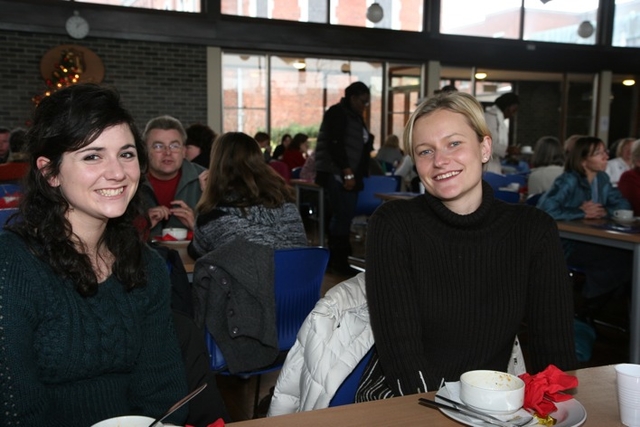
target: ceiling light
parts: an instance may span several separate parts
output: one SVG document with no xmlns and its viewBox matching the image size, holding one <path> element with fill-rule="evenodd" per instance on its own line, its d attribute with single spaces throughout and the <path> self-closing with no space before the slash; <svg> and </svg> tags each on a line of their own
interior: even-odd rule
<svg viewBox="0 0 640 427">
<path fill-rule="evenodd" d="M 367 19 L 372 22 L 376 23 L 380 22 L 383 18 L 384 16 L 384 12 L 382 6 L 376 2 L 373 2 L 368 8 L 366 14 Z"/>
<path fill-rule="evenodd" d="M 306 68 L 306 61 L 303 59 L 298 59 L 293 62 L 293 67 L 299 70 L 302 70 Z"/>
<path fill-rule="evenodd" d="M 487 73 L 483 72 L 479 72 L 475 73 L 475 78 L 479 80 L 482 80 L 487 78 Z"/>
<path fill-rule="evenodd" d="M 633 79 L 626 79 L 622 81 L 622 84 L 625 86 L 631 86 L 635 85 L 635 80 Z"/>
</svg>

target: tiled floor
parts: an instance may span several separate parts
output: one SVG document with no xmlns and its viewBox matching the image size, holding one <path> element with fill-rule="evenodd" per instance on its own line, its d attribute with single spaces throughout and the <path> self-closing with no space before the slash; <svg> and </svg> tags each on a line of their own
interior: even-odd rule
<svg viewBox="0 0 640 427">
<path fill-rule="evenodd" d="M 596 325 L 597 335 L 591 358 L 588 362 L 581 363 L 580 367 L 598 366 L 626 361 L 629 353 L 628 316 L 628 297 L 621 297 L 613 300 L 607 305 L 598 319 L 613 325 L 613 327 L 608 326 Z M 217 381 L 228 408 L 230 415 L 234 421 L 238 421 L 252 418 L 255 387 L 256 382 L 255 378 L 244 379 L 236 377 L 227 377 L 219 376 Z M 268 407 L 268 397 L 270 389 L 275 384 L 279 371 L 261 376 L 260 397 L 262 401 L 257 416 L 264 416 Z M 352 239 L 354 257 L 352 261 L 353 266 L 364 267 L 363 262 L 359 262 L 355 258 L 364 258 L 364 241 L 366 236 L 357 239 L 355 233 Z M 325 274 L 322 290 L 322 294 L 332 287 L 346 278 L 337 276 L 333 274 Z M 523 349 L 526 357 L 526 328 L 524 328 L 522 339 Z M 578 290 L 574 295 L 577 302 L 580 298 Z"/>
</svg>

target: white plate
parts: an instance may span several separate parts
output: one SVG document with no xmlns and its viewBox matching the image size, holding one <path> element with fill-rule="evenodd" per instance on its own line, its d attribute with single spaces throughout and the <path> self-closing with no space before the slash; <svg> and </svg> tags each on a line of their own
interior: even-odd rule
<svg viewBox="0 0 640 427">
<path fill-rule="evenodd" d="M 577 427 L 583 424 L 587 417 L 585 408 L 575 399 L 571 399 L 567 401 L 555 403 L 557 410 L 550 415 L 557 421 L 554 427 Z M 467 426 L 480 427 L 495 427 L 490 424 L 468 417 L 460 413 L 444 409 L 439 410 L 449 417 Z M 437 392 L 436 396 L 440 395 L 449 398 L 449 393 L 446 388 L 442 388 Z M 529 425 L 539 425 L 537 422 Z M 500 418 L 506 418 L 504 416 Z"/>
</svg>

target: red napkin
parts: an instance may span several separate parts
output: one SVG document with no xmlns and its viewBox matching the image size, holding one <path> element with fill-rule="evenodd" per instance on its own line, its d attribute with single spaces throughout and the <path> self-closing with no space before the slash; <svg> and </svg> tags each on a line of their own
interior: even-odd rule
<svg viewBox="0 0 640 427">
<path fill-rule="evenodd" d="M 154 239 L 156 240 L 161 241 L 179 241 L 175 237 L 169 234 L 168 234 L 164 236 L 158 236 Z M 190 229 L 187 233 L 186 241 L 187 240 L 192 240 L 193 236 L 193 233 Z"/>
<path fill-rule="evenodd" d="M 208 425 L 207 427 L 224 427 L 225 425 L 224 421 L 221 417 L 214 422 Z M 195 426 L 187 425 L 184 427 L 193 427 Z"/>
<path fill-rule="evenodd" d="M 540 373 L 533 375 L 526 373 L 519 376 L 525 383 L 525 394 L 523 408 L 535 411 L 536 414 L 544 418 L 557 409 L 554 403 L 569 400 L 572 396 L 561 392 L 578 386 L 578 380 L 576 377 L 566 374 L 554 365 L 550 365 Z"/>
</svg>

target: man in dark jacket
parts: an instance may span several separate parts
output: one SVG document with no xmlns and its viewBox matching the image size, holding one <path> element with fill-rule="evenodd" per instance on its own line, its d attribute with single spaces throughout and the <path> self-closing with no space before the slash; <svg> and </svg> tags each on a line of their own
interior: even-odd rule
<svg viewBox="0 0 640 427">
<path fill-rule="evenodd" d="M 373 147 L 373 136 L 368 130 L 362 115 L 370 102 L 370 90 L 363 82 L 354 82 L 345 89 L 345 96 L 336 104 L 330 107 L 325 113 L 320 127 L 315 155 L 316 165 L 316 183 L 325 188 L 331 212 L 328 237 L 331 255 L 330 266 L 337 273 L 347 275 L 355 275 L 358 271 L 350 267 L 348 259 L 351 252 L 350 239 L 351 223 L 355 213 L 359 191 L 363 189 L 363 177 L 367 176 L 371 151 Z"/>
</svg>

